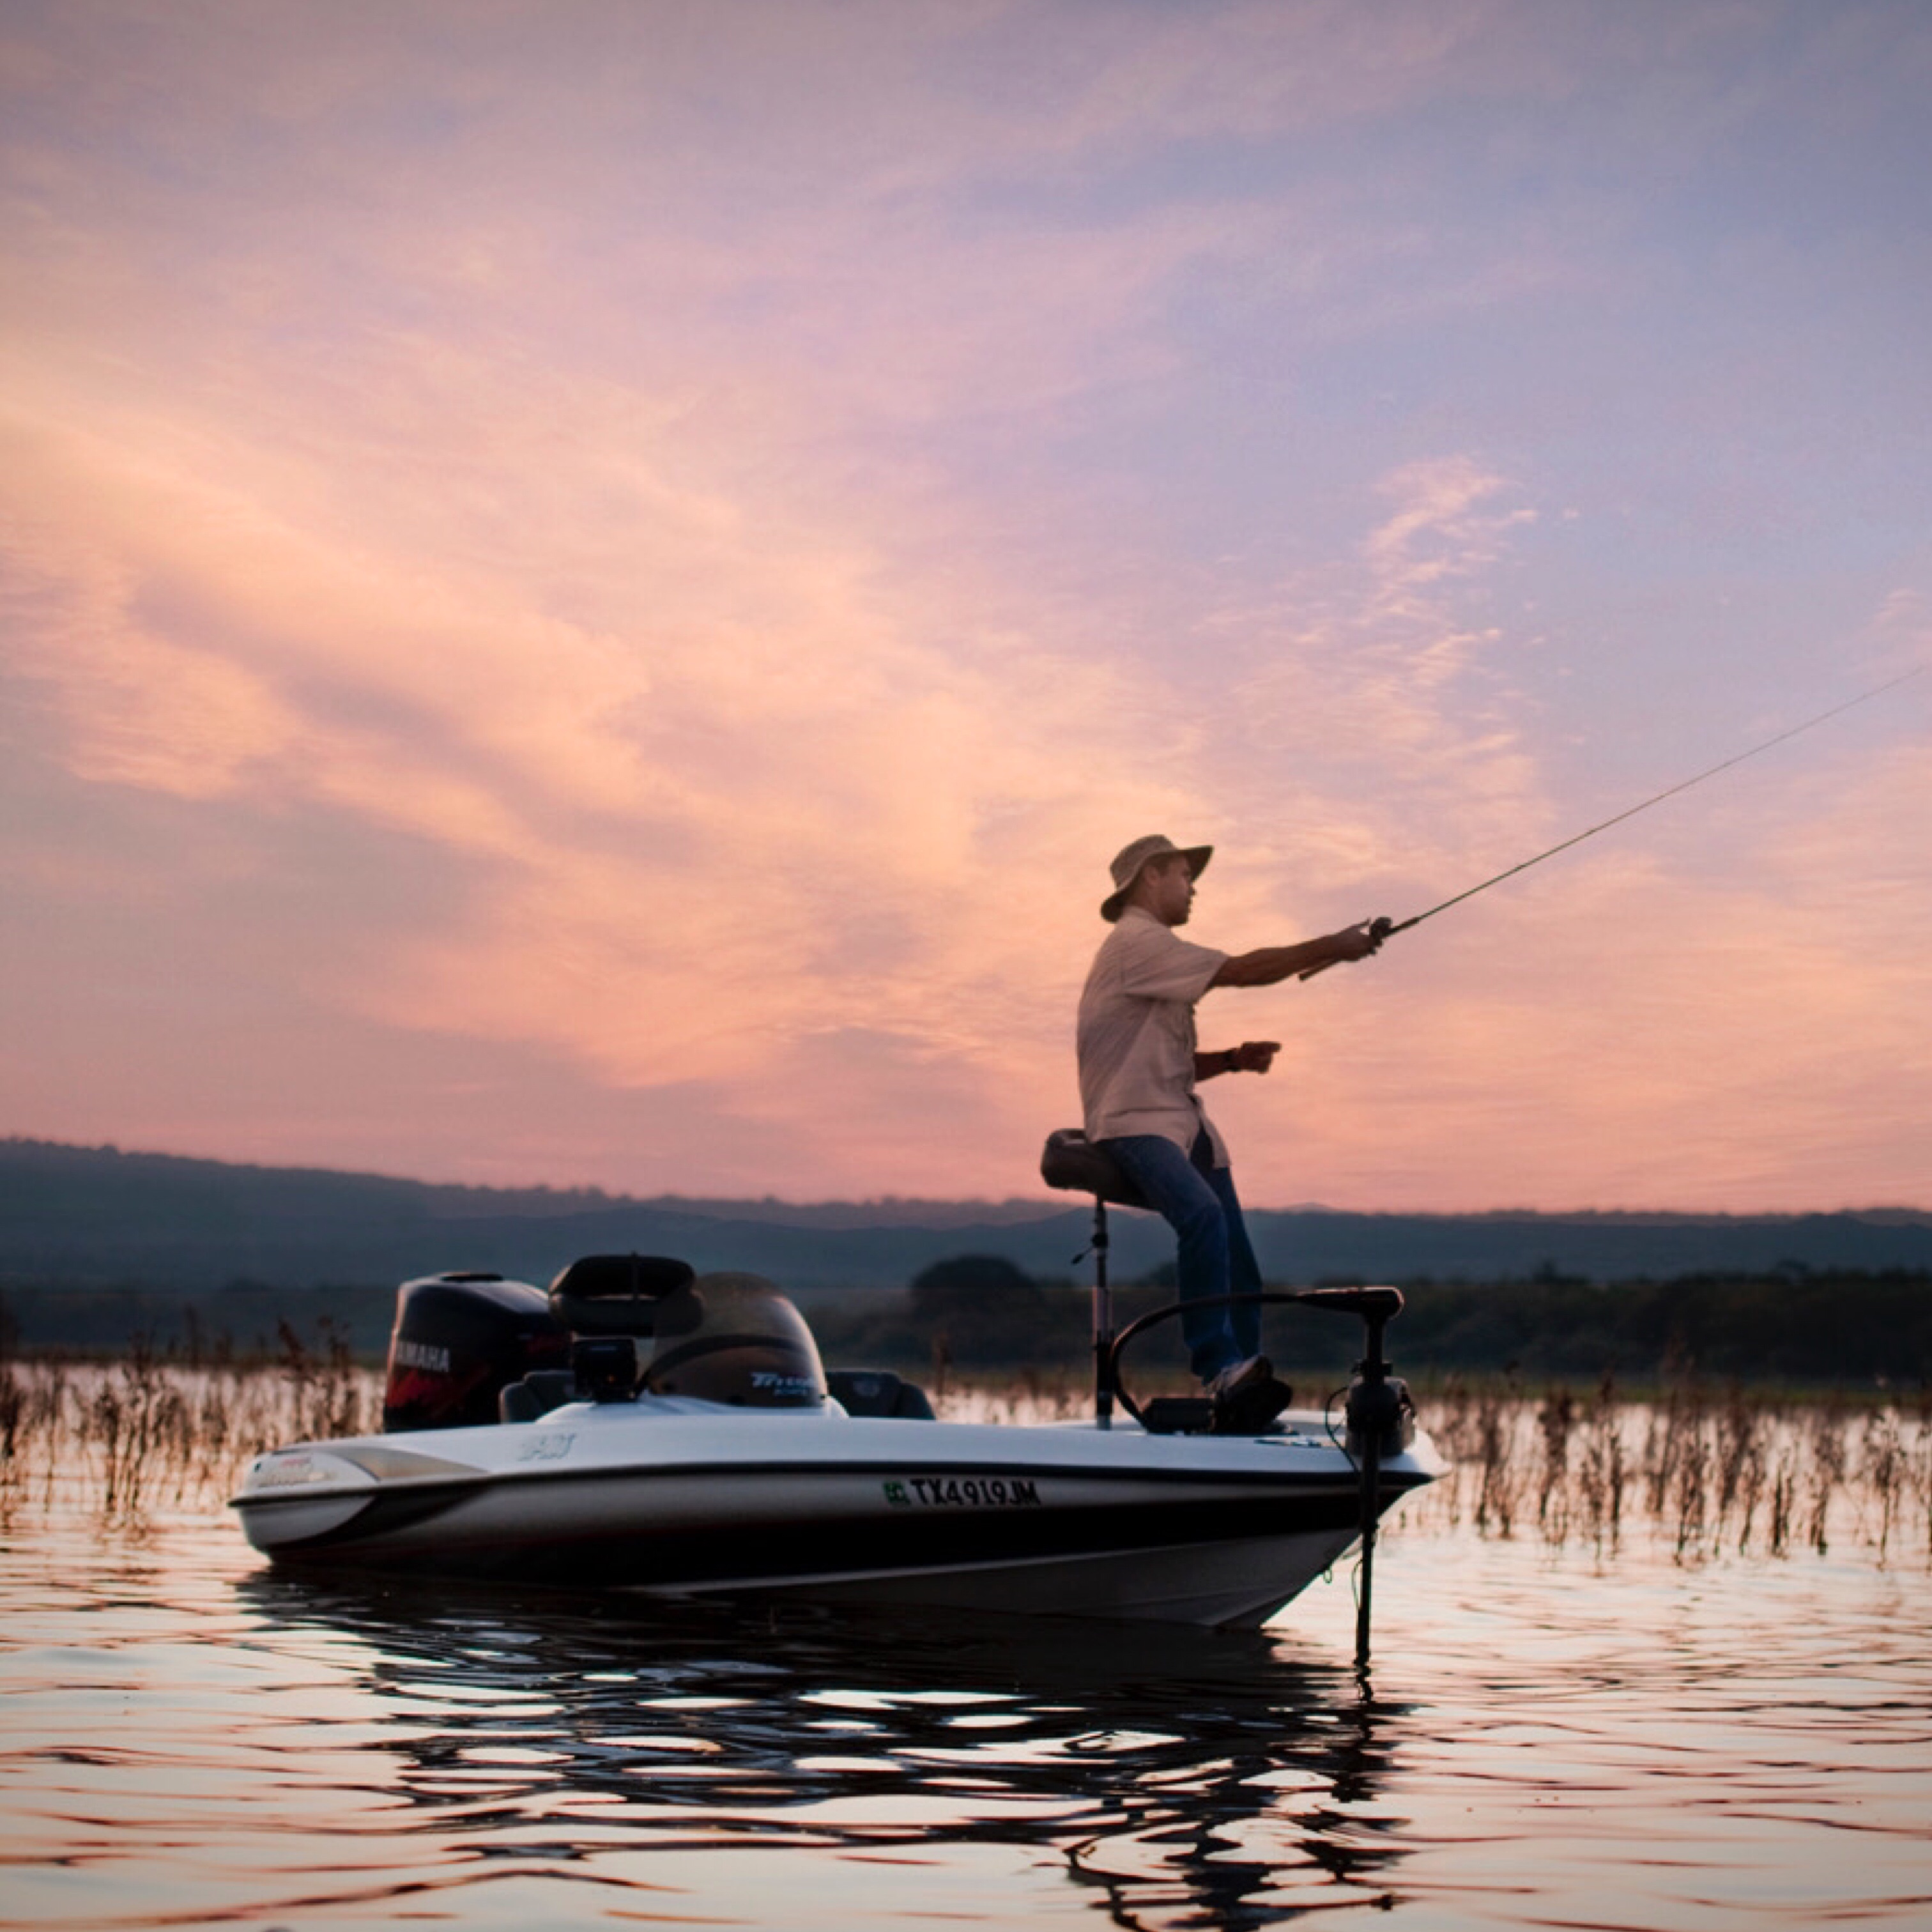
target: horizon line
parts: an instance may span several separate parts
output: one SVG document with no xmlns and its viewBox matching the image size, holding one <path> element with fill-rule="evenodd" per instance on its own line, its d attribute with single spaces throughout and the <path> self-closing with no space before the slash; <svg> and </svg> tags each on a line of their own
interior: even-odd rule
<svg viewBox="0 0 1932 1932">
<path fill-rule="evenodd" d="M 0 1136 L 0 1151 L 26 1148 L 230 1168 L 246 1172 L 319 1175 L 485 1195 L 544 1194 L 592 1199 L 614 1206 L 652 1207 L 663 1204 L 814 1210 L 931 1208 L 1041 1210 L 1040 1219 L 1054 1211 L 1083 1211 L 1087 1196 L 1068 1191 L 1001 1196 L 884 1195 L 799 1201 L 778 1195 L 698 1194 L 673 1189 L 652 1194 L 615 1193 L 600 1185 L 537 1181 L 509 1184 L 447 1180 L 317 1163 L 256 1162 L 152 1148 L 128 1148 L 113 1142 L 65 1142 L 17 1132 Z M 1468 1220 L 1492 1219 L 1782 1221 L 1837 1216 L 1932 1219 L 1932 1208 L 1896 1202 L 1784 1209 L 1667 1208 L 1636 1206 L 1550 1208 L 1506 1204 L 1479 1208 L 1350 1208 L 1306 1201 L 1278 1206 L 1244 1202 L 1250 1214 L 1334 1215 L 1358 1217 Z"/>
</svg>

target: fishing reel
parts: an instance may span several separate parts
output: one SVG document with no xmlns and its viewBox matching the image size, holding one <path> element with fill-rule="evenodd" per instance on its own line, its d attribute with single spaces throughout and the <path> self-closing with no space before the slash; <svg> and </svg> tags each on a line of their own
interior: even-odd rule
<svg viewBox="0 0 1932 1932">
<path fill-rule="evenodd" d="M 1375 948 L 1378 948 L 1388 936 L 1418 922 L 1415 920 L 1406 920 L 1400 925 L 1385 916 L 1381 916 L 1366 922 L 1365 929 Z M 1306 982 L 1327 970 L 1336 962 L 1331 958 L 1304 969 L 1296 976 L 1300 981 Z"/>
</svg>

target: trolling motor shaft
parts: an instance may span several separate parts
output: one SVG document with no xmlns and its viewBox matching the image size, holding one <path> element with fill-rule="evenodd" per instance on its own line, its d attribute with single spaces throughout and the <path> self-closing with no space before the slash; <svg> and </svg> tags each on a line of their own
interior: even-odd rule
<svg viewBox="0 0 1932 1932">
<path fill-rule="evenodd" d="M 1400 1292 L 1389 1289 L 1394 1307 L 1364 1306 L 1366 1348 L 1348 1393 L 1345 1412 L 1347 1445 L 1360 1470 L 1360 1586 L 1357 1607 L 1356 1666 L 1365 1670 L 1370 1658 L 1374 1551 L 1378 1531 L 1381 1463 L 1406 1450 L 1414 1441 L 1416 1414 L 1406 1383 L 1390 1375 L 1382 1344 L 1386 1321 L 1402 1304 Z"/>
</svg>

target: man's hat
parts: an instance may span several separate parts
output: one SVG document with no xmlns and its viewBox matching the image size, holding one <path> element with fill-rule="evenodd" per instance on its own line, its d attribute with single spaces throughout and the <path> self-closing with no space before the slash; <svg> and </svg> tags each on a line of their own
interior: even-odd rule
<svg viewBox="0 0 1932 1932">
<path fill-rule="evenodd" d="M 1143 869 L 1150 861 L 1176 854 L 1186 858 L 1191 876 L 1198 877 L 1209 862 L 1214 848 L 1210 844 L 1182 849 L 1163 835 L 1150 835 L 1138 838 L 1124 848 L 1112 861 L 1111 872 L 1116 890 L 1100 906 L 1101 916 L 1110 922 L 1118 921 L 1125 900 Z"/>
</svg>

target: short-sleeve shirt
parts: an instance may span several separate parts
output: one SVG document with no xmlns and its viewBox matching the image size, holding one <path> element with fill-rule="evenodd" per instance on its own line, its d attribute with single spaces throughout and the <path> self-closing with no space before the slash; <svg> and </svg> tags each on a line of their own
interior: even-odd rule
<svg viewBox="0 0 1932 1932">
<path fill-rule="evenodd" d="M 1229 956 L 1184 940 L 1142 907 L 1128 907 L 1096 955 L 1079 1003 L 1076 1049 L 1085 1132 L 1090 1140 L 1145 1135 L 1162 1136 L 1188 1152 L 1203 1126 L 1209 1134 L 1216 1165 L 1226 1164 L 1226 1150 L 1202 1110 L 1195 1090 L 1194 1061 L 1197 1042 L 1192 1008 Z"/>
</svg>

